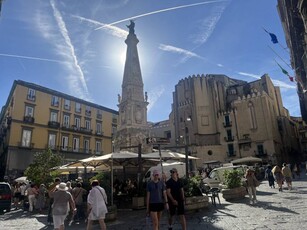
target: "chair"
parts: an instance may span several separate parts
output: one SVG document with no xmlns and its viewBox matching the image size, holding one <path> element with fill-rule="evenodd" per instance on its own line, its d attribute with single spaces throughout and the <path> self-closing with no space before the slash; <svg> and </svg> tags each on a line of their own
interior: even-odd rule
<svg viewBox="0 0 307 230">
<path fill-rule="evenodd" d="M 219 202 L 219 204 L 221 204 L 219 196 L 220 189 L 218 188 L 213 188 L 209 189 L 209 190 L 207 194 L 207 196 L 211 198 L 212 205 L 213 204 L 216 208 L 216 198 Z"/>
</svg>

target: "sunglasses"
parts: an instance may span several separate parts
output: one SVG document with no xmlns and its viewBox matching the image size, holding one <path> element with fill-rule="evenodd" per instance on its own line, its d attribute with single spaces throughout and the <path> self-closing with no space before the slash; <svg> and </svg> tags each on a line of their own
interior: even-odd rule
<svg viewBox="0 0 307 230">
<path fill-rule="evenodd" d="M 178 172 L 176 171 L 170 171 L 171 174 L 176 173 Z"/>
</svg>

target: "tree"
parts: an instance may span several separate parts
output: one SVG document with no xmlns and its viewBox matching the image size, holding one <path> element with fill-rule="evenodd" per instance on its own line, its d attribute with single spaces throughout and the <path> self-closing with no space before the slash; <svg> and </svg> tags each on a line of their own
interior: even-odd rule
<svg viewBox="0 0 307 230">
<path fill-rule="evenodd" d="M 53 176 L 57 176 L 55 175 L 51 176 L 50 169 L 52 168 L 61 165 L 63 161 L 63 157 L 62 156 L 58 154 L 54 154 L 50 148 L 49 148 L 44 151 L 35 153 L 33 163 L 29 165 L 25 172 L 25 174 L 29 180 L 33 182 L 38 185 L 44 183 L 44 184 L 48 184 L 52 182 L 53 180 Z"/>
</svg>

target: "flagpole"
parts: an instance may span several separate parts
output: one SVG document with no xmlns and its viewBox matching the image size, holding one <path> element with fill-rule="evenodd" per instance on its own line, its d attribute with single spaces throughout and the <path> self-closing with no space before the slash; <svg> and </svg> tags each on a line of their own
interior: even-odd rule
<svg viewBox="0 0 307 230">
<path fill-rule="evenodd" d="M 293 70 L 291 66 L 282 59 L 284 58 L 279 57 L 281 56 L 277 54 L 273 49 L 273 48 L 268 45 L 268 46 L 280 59 L 292 70 Z"/>
</svg>

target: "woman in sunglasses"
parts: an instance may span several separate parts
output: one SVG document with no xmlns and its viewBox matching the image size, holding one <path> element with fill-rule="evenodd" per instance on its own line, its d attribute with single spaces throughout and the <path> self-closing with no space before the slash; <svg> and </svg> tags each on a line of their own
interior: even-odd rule
<svg viewBox="0 0 307 230">
<path fill-rule="evenodd" d="M 160 228 L 160 221 L 162 213 L 165 207 L 168 211 L 168 203 L 167 199 L 166 188 L 164 182 L 160 179 L 160 175 L 158 170 L 154 170 L 153 173 L 153 179 L 147 183 L 147 215 L 150 215 L 152 220 L 154 230 L 159 230 Z"/>
</svg>

